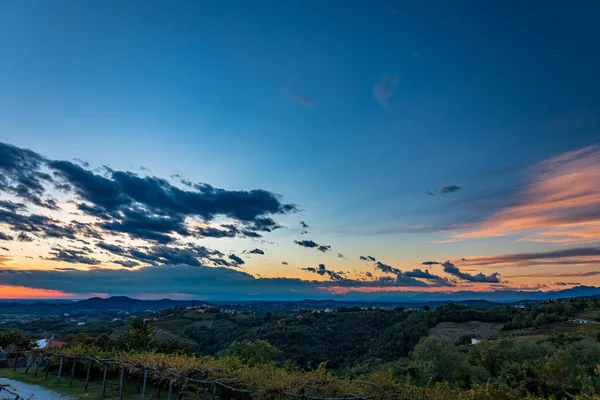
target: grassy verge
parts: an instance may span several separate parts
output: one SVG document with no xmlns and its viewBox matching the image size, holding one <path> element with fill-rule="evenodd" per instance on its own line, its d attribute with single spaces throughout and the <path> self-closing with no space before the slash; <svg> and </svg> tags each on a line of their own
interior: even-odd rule
<svg viewBox="0 0 600 400">
<path fill-rule="evenodd" d="M 58 384 L 57 382 L 56 375 L 49 375 L 48 380 L 44 380 L 44 374 L 41 370 L 35 378 L 31 370 L 25 375 L 24 370 L 0 369 L 0 378 L 5 378 L 17 380 L 21 382 L 40 386 L 76 400 L 84 394 L 85 380 L 75 379 L 72 386 L 69 385 L 69 376 L 63 376 Z M 102 397 L 101 393 L 102 389 L 102 383 L 101 378 L 91 379 L 89 383 L 87 400 L 119 400 L 119 383 L 117 379 L 107 380 L 106 396 Z M 137 394 L 136 383 L 131 381 L 125 381 L 124 398 L 134 400 L 141 399 L 141 393 Z M 145 399 L 158 399 L 156 388 L 149 385 L 147 389 Z M 166 393 L 164 390 L 160 398 L 166 399 Z"/>
</svg>

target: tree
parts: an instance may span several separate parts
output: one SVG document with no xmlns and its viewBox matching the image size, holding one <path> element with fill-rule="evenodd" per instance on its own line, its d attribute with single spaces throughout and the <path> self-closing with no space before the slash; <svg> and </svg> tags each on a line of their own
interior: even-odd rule
<svg viewBox="0 0 600 400">
<path fill-rule="evenodd" d="M 278 361 L 282 358 L 282 352 L 265 340 L 257 340 L 253 342 L 247 341 L 240 342 L 235 341 L 226 349 L 220 355 L 224 357 L 238 357 L 250 366 Z"/>
<path fill-rule="evenodd" d="M 4 332 L 0 332 L 0 348 L 7 348 L 10 346 L 15 348 L 18 350 L 30 350 L 34 345 L 30 336 L 25 334 L 24 332 L 18 329 L 6 331 Z"/>
<path fill-rule="evenodd" d="M 192 347 L 189 341 L 179 337 L 174 336 L 166 340 L 162 340 L 158 342 L 158 352 L 168 354 L 187 354 L 191 352 Z"/>
<path fill-rule="evenodd" d="M 97 347 L 104 351 L 109 351 L 113 349 L 115 345 L 115 342 L 108 334 L 104 333 L 95 339 L 93 344 Z"/>
<path fill-rule="evenodd" d="M 154 325 L 150 323 L 145 323 L 142 318 L 139 317 L 134 319 L 130 326 L 129 330 L 120 336 L 117 342 L 118 348 L 128 351 L 148 351 L 155 347 L 155 341 L 154 337 L 155 329 Z"/>
<path fill-rule="evenodd" d="M 423 308 L 424 311 L 430 311 L 431 309 L 432 308 L 428 305 L 425 305 Z"/>
<path fill-rule="evenodd" d="M 447 381 L 451 383 L 455 381 L 458 372 L 465 359 L 465 355 L 458 351 L 456 347 L 444 340 L 439 339 L 435 336 L 423 337 L 415 347 L 410 356 L 411 360 L 410 369 L 413 376 L 418 383 L 425 384 L 431 382 Z"/>
</svg>

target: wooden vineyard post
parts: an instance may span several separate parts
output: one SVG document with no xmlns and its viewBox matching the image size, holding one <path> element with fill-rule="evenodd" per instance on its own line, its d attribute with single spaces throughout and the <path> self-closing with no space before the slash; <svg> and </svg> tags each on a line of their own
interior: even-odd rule
<svg viewBox="0 0 600 400">
<path fill-rule="evenodd" d="M 216 400 L 217 396 L 217 385 L 213 383 L 212 392 L 212 399 L 215 400 Z"/>
<path fill-rule="evenodd" d="M 106 393 L 106 381 L 108 364 L 105 364 L 104 367 L 103 377 L 102 388 L 102 397 L 105 397 Z"/>
<path fill-rule="evenodd" d="M 147 381 L 147 369 L 144 369 L 143 381 L 142 392 L 142 400 L 146 399 L 145 398 L 145 396 Z"/>
<path fill-rule="evenodd" d="M 120 380 L 119 395 L 120 400 L 123 400 L 124 388 L 124 375 L 125 367 L 126 366 L 122 365 L 120 376 Z"/>
<path fill-rule="evenodd" d="M 172 380 L 169 384 L 168 395 L 168 400 L 172 400 L 172 395 L 173 383 Z"/>
<path fill-rule="evenodd" d="M 59 383 L 61 378 L 62 370 L 63 366 L 64 358 L 65 357 L 61 356 L 59 362 L 59 367 L 57 375 L 57 383 Z"/>
<path fill-rule="evenodd" d="M 92 367 L 93 363 L 93 360 L 89 360 L 87 374 L 85 384 L 85 388 L 84 390 L 87 394 L 88 388 L 91 372 Z"/>
<path fill-rule="evenodd" d="M 18 351 L 16 354 L 14 365 L 14 366 L 13 370 L 16 371 L 18 361 L 19 353 Z"/>
<path fill-rule="evenodd" d="M 46 363 L 45 376 L 45 380 L 49 379 L 48 378 L 49 372 L 49 364 L 50 364 L 48 359 L 47 358 Z"/>
<path fill-rule="evenodd" d="M 37 376 L 40 365 L 41 362 L 39 362 L 36 364 L 36 368 L 34 373 L 34 377 Z M 42 361 L 44 361 L 45 357 L 46 356 L 42 357 L 41 361 Z"/>
<path fill-rule="evenodd" d="M 24 373 L 26 374 L 34 363 L 36 362 L 40 355 L 39 353 L 32 359 L 31 363 L 28 364 Z"/>
<path fill-rule="evenodd" d="M 77 358 L 73 358 L 73 362 L 71 372 L 69 384 L 70 387 L 72 387 L 72 385 L 74 377 L 76 365 Z"/>
</svg>

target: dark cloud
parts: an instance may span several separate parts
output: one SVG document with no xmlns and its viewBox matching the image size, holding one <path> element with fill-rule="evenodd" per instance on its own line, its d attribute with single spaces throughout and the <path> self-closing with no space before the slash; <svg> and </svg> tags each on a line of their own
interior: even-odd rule
<svg viewBox="0 0 600 400">
<path fill-rule="evenodd" d="M 327 276 L 332 280 L 335 281 L 339 281 L 344 280 L 344 277 L 343 277 L 341 272 L 336 272 L 329 270 L 327 270 L 324 264 L 318 264 L 320 265 L 316 268 L 311 267 L 303 268 L 301 269 L 303 270 L 318 274 L 318 275 Z"/>
<path fill-rule="evenodd" d="M 575 286 L 580 285 L 580 282 L 565 282 L 560 281 L 556 282 L 552 282 L 551 285 L 564 286 Z"/>
<path fill-rule="evenodd" d="M 331 246 L 329 245 L 319 245 L 317 248 L 318 250 L 322 252 L 326 252 L 330 250 L 331 250 Z"/>
<path fill-rule="evenodd" d="M 467 273 L 462 272 L 455 265 L 448 261 L 447 261 L 442 264 L 444 268 L 444 272 L 470 282 L 495 283 L 500 283 L 499 273 L 494 273 L 487 275 L 480 273 L 474 275 Z"/>
<path fill-rule="evenodd" d="M 440 263 L 436 261 L 424 261 L 426 262 L 422 262 L 422 265 L 430 266 L 433 265 L 439 265 Z"/>
<path fill-rule="evenodd" d="M 398 76 L 394 75 L 383 75 L 379 82 L 373 86 L 373 97 L 380 102 L 382 106 L 387 107 L 388 105 L 388 100 L 392 98 L 394 94 L 394 88 L 399 82 Z"/>
<path fill-rule="evenodd" d="M 284 261 L 282 261 L 281 264 L 284 265 L 288 265 L 288 262 Z"/>
<path fill-rule="evenodd" d="M 48 253 L 52 256 L 48 258 L 48 260 L 59 261 L 70 263 L 80 264 L 95 265 L 99 265 L 101 261 L 88 256 L 90 252 L 86 250 L 80 249 L 67 249 L 59 247 L 53 247 L 51 252 Z"/>
<path fill-rule="evenodd" d="M 428 192 L 427 190 L 427 194 L 430 196 L 435 196 L 435 193 L 433 191 L 429 190 Z"/>
<path fill-rule="evenodd" d="M 26 210 L 26 208 L 25 204 L 21 203 L 17 203 L 10 201 L 4 200 L 0 200 L 0 208 L 4 209 L 13 213 L 19 211 Z"/>
<path fill-rule="evenodd" d="M 61 271 L 65 272 L 70 271 L 75 271 L 79 270 L 77 268 L 67 267 L 58 267 L 53 269 L 56 271 Z"/>
<path fill-rule="evenodd" d="M 385 273 L 398 274 L 402 274 L 402 271 L 396 268 L 390 266 L 379 261 L 377 261 L 374 265 L 375 269 L 379 270 Z"/>
<path fill-rule="evenodd" d="M 256 248 L 252 250 L 247 253 L 254 254 L 258 254 L 263 255 L 265 254 L 264 250 L 263 250 Z"/>
<path fill-rule="evenodd" d="M 449 194 L 457 192 L 462 188 L 456 185 L 446 185 L 448 186 L 444 186 L 440 189 L 440 193 L 443 194 Z"/>
<path fill-rule="evenodd" d="M 404 272 L 404 275 L 409 277 L 416 278 L 420 278 L 424 279 L 429 280 L 443 286 L 454 286 L 452 282 L 451 282 L 446 278 L 441 277 L 437 275 L 432 274 L 426 270 L 424 271 L 420 269 L 413 269 L 412 271 L 408 271 Z"/>
<path fill-rule="evenodd" d="M 296 240 L 293 242 L 300 246 L 310 248 L 317 248 L 319 251 L 324 252 L 331 250 L 331 246 L 327 245 L 321 245 L 311 240 Z"/>
<path fill-rule="evenodd" d="M 30 150 L 20 148 L 4 143 L 0 143 L 0 190 L 7 192 L 31 202 L 36 205 L 53 209 L 56 209 L 56 202 L 52 199 L 43 199 L 42 196 L 45 191 L 44 185 L 52 181 L 52 176 L 40 170 L 46 161 L 42 156 Z"/>
<path fill-rule="evenodd" d="M 213 227 L 201 227 L 197 228 L 194 232 L 195 236 L 203 238 L 209 237 L 212 238 L 231 238 L 237 236 L 239 233 L 238 229 L 232 226 L 230 229 L 220 229 Z"/>
<path fill-rule="evenodd" d="M 85 161 L 80 158 L 74 158 L 73 160 L 82 166 L 88 168 L 90 167 L 90 164 L 86 161 Z"/>
<path fill-rule="evenodd" d="M 113 260 L 112 262 L 120 265 L 127 268 L 132 268 L 140 265 L 138 262 L 129 260 Z"/>
<path fill-rule="evenodd" d="M 32 242 L 34 239 L 30 236 L 24 232 L 20 232 L 16 237 L 17 241 L 24 242 Z"/>
<path fill-rule="evenodd" d="M 234 265 L 241 265 L 245 264 L 244 260 L 240 258 L 240 257 L 234 254 L 230 254 L 232 255 L 229 255 L 229 259 L 233 261 Z"/>
<path fill-rule="evenodd" d="M 308 226 L 304 221 L 300 221 L 300 224 L 302 228 L 309 228 L 309 224 Z"/>
<path fill-rule="evenodd" d="M 7 241 L 12 241 L 14 239 L 13 237 L 2 232 L 0 232 L 0 240 Z"/>
<path fill-rule="evenodd" d="M 344 258 L 345 257 L 342 253 L 338 253 L 338 258 Z"/>
</svg>

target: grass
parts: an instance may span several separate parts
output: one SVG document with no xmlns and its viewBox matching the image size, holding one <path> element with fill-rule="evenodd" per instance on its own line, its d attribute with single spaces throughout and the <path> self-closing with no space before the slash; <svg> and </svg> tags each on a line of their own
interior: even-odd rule
<svg viewBox="0 0 600 400">
<path fill-rule="evenodd" d="M 69 377 L 68 373 L 62 377 L 60 383 L 57 383 L 56 372 L 50 374 L 46 381 L 44 372 L 40 370 L 35 378 L 32 370 L 25 374 L 23 369 L 15 371 L 11 369 L 0 369 L 0 377 L 16 380 L 29 384 L 37 385 L 74 399 L 77 399 L 84 395 L 84 389 L 85 381 L 80 379 L 75 379 L 72 386 L 69 385 Z M 100 377 L 93 377 L 89 383 L 87 400 L 119 400 L 119 384 L 118 379 L 107 379 L 106 397 L 102 397 L 101 393 L 102 389 L 102 381 Z M 124 398 L 130 400 L 142 399 L 141 393 L 137 393 L 136 386 L 136 382 L 130 381 L 125 381 Z M 148 384 L 145 399 L 158 399 L 156 388 Z M 166 399 L 166 388 L 161 395 L 160 399 Z"/>
</svg>

